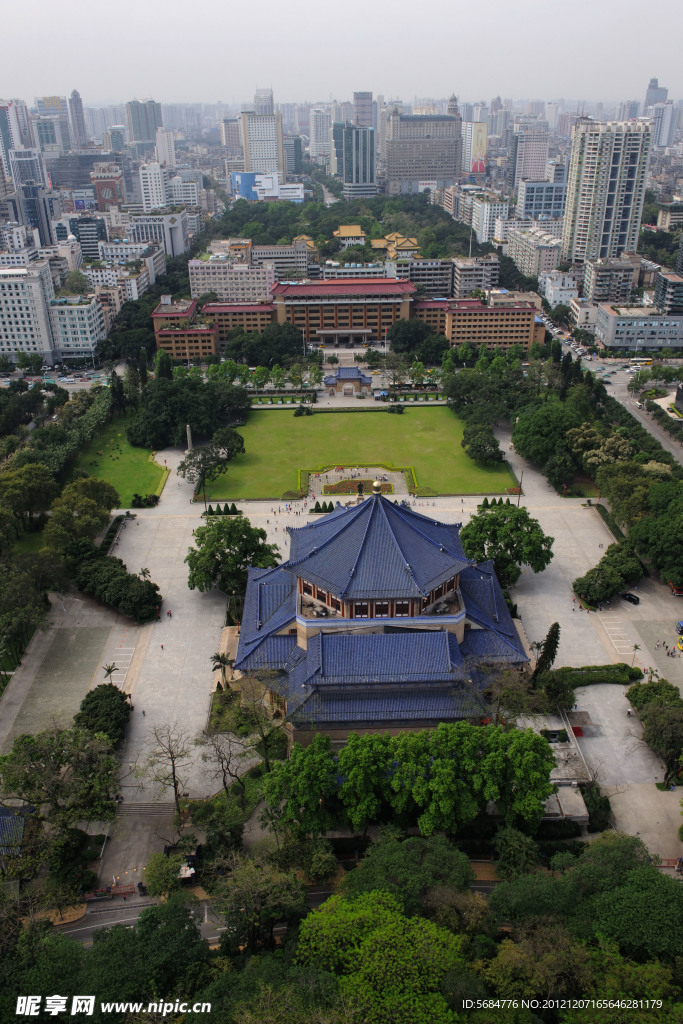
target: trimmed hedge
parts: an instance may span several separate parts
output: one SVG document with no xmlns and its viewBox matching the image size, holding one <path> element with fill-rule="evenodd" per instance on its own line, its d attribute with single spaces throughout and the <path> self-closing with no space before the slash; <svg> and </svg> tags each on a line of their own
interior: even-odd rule
<svg viewBox="0 0 683 1024">
<path fill-rule="evenodd" d="M 594 506 L 612 534 L 618 540 L 624 540 L 625 536 L 610 511 L 605 506 L 599 503 Z"/>
<path fill-rule="evenodd" d="M 157 617 L 157 608 L 161 606 L 162 597 L 157 585 L 128 572 L 125 565 L 120 559 L 109 556 L 104 556 L 86 560 L 81 563 L 75 575 L 75 582 L 78 589 L 115 608 L 123 614 L 134 617 L 138 622 L 145 622 Z"/>
<path fill-rule="evenodd" d="M 573 688 L 606 683 L 624 685 L 643 678 L 642 669 L 629 666 L 625 663 L 618 663 L 613 665 L 595 666 L 588 666 L 580 668 L 566 667 L 552 670 L 545 674 Z"/>
</svg>

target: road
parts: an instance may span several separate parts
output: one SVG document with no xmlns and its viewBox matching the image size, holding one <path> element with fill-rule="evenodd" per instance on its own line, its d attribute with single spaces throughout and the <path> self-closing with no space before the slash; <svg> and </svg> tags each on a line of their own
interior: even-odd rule
<svg viewBox="0 0 683 1024">
<path fill-rule="evenodd" d="M 87 947 L 92 945 L 94 934 L 101 929 L 122 925 L 132 928 L 143 911 L 149 907 L 157 905 L 158 901 L 145 897 L 130 897 L 124 904 L 118 897 L 107 906 L 97 905 L 88 905 L 85 917 L 79 921 L 60 927 L 54 929 Z M 219 916 L 212 910 L 207 901 L 201 900 L 194 909 L 193 914 L 202 936 L 211 944 L 217 943 L 225 928 Z"/>
</svg>

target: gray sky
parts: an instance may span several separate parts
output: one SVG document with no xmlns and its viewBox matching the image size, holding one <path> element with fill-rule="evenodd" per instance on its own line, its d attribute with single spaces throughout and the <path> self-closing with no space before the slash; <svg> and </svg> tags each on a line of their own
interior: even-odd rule
<svg viewBox="0 0 683 1024">
<path fill-rule="evenodd" d="M 140 0 L 118 0 L 114 5 L 84 4 L 83 0 L 37 0 L 32 5 L 5 4 L 2 23 L 3 48 L 0 66 L 0 96 L 32 100 L 37 95 L 67 95 L 76 87 L 87 106 L 151 97 L 162 102 L 241 102 L 252 97 L 255 87 L 273 87 L 275 102 L 349 100 L 354 90 L 370 90 L 387 98 L 442 97 L 454 92 L 467 101 L 495 97 L 606 100 L 643 99 L 649 78 L 656 75 L 674 100 L 683 98 L 683 62 L 679 56 L 683 24 L 682 0 L 659 0 L 648 7 L 638 0 L 488 0 L 458 5 L 451 0 L 372 2 L 368 0 L 343 0 L 339 3 L 262 0 L 250 3 L 219 0 L 144 2 Z"/>
</svg>

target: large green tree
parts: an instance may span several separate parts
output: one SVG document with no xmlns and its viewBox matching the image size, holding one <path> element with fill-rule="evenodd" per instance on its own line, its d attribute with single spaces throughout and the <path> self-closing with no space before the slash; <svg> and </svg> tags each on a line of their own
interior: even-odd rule
<svg viewBox="0 0 683 1024">
<path fill-rule="evenodd" d="M 245 517 L 221 517 L 208 520 L 207 525 L 197 528 L 195 535 L 196 547 L 190 549 L 185 559 L 189 567 L 188 587 L 202 591 L 211 590 L 215 584 L 225 593 L 245 593 L 248 567 L 265 568 L 277 565 L 278 546 L 266 543 L 267 536 L 265 530 L 251 526 Z"/>
<path fill-rule="evenodd" d="M 537 520 L 533 519 L 525 508 L 511 505 L 498 505 L 481 511 L 472 517 L 470 521 L 461 531 L 463 546 L 468 557 L 480 562 L 490 559 L 494 562 L 496 574 L 503 587 L 513 585 L 521 574 L 521 566 L 527 566 L 534 572 L 541 572 L 551 561 L 553 539 L 544 534 Z"/>
<path fill-rule="evenodd" d="M 106 734 L 115 746 L 123 739 L 125 728 L 130 716 L 130 706 L 126 694 L 117 687 L 110 683 L 103 683 L 88 692 L 81 703 L 80 708 L 74 719 L 75 725 L 91 732 Z"/>
<path fill-rule="evenodd" d="M 277 922 L 284 919 L 293 924 L 306 914 L 306 901 L 303 886 L 295 877 L 249 858 L 236 858 L 229 876 L 219 881 L 213 893 L 213 902 L 225 919 L 227 927 L 221 943 L 225 949 L 234 952 L 240 950 L 252 954 L 260 949 L 274 946 L 273 928 Z"/>
</svg>

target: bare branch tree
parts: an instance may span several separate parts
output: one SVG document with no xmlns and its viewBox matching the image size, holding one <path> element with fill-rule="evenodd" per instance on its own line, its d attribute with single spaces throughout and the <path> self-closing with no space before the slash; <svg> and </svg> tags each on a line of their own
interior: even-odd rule
<svg viewBox="0 0 683 1024">
<path fill-rule="evenodd" d="M 163 789 L 168 787 L 173 790 L 176 812 L 180 814 L 180 795 L 184 788 L 183 780 L 193 763 L 191 737 L 176 722 L 160 724 L 154 727 L 153 734 L 140 773 Z"/>
<path fill-rule="evenodd" d="M 238 789 L 242 811 L 245 807 L 245 798 L 246 788 L 240 773 L 249 754 L 244 748 L 244 744 L 237 740 L 233 735 L 226 733 L 211 733 L 204 731 L 203 736 L 203 744 L 205 748 L 201 759 L 212 766 L 211 778 L 220 780 L 226 796 L 230 796 L 230 788 L 233 784 Z"/>
</svg>

